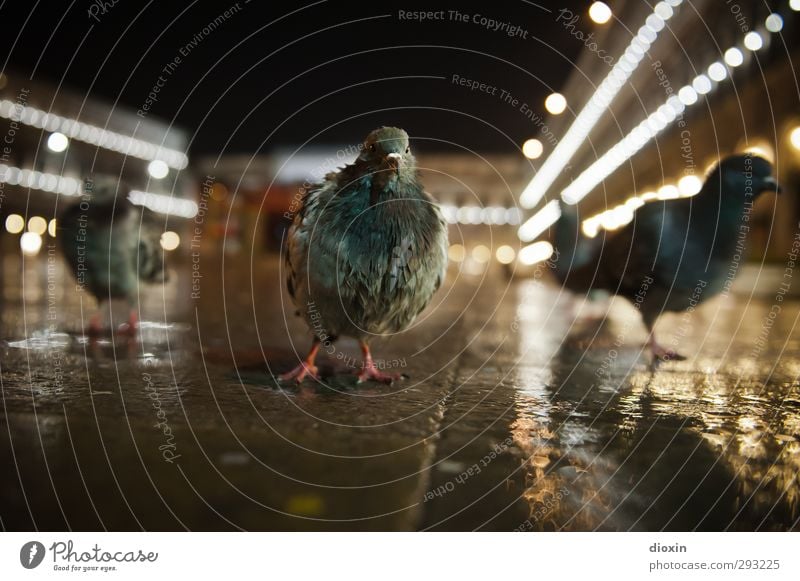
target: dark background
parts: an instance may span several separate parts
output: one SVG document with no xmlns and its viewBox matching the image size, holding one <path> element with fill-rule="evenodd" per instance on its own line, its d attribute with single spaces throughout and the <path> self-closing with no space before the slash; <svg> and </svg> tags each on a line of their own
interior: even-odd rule
<svg viewBox="0 0 800 581">
<path fill-rule="evenodd" d="M 588 3 L 573 0 L 553 5 L 527 3 L 521 0 L 468 5 L 461 3 L 347 2 L 261 3 L 240 1 L 240 9 L 191 51 L 168 81 L 150 113 L 194 132 L 190 154 L 258 151 L 288 143 L 350 143 L 377 125 L 394 124 L 405 127 L 412 135 L 455 142 L 480 151 L 511 151 L 530 135 L 530 129 L 510 106 L 502 106 L 497 98 L 451 84 L 453 73 L 506 88 L 543 115 L 543 98 L 560 88 L 583 44 L 554 22 L 559 7 L 571 7 L 582 14 L 582 28 L 592 30 L 584 11 Z M 7 27 L 0 44 L 4 68 L 14 73 L 61 85 L 66 89 L 139 110 L 163 67 L 207 25 L 235 3 L 231 2 L 136 2 L 121 0 L 104 12 L 94 2 L 78 1 L 57 10 L 52 3 L 6 2 L 0 6 L 0 19 Z M 422 23 L 398 21 L 398 10 L 447 10 L 453 9 L 510 22 L 530 31 L 527 39 L 515 38 L 473 24 L 446 20 Z M 418 144 L 421 149 L 446 149 L 448 145 L 431 141 Z M 442 76 L 446 79 L 377 79 L 423 75 Z M 87 15 L 93 5 L 99 22 Z M 530 72 L 525 73 L 504 60 Z"/>
</svg>

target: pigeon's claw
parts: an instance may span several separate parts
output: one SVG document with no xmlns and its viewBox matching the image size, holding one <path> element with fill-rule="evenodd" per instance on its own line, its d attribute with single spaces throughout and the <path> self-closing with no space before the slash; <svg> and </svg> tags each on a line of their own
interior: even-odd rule
<svg viewBox="0 0 800 581">
<path fill-rule="evenodd" d="M 103 334 L 103 330 L 100 315 L 96 312 L 90 319 L 89 323 L 85 331 L 85 335 L 91 338 L 97 338 Z"/>
<path fill-rule="evenodd" d="M 360 383 L 371 380 L 387 384 L 390 384 L 402 377 L 401 374 L 395 373 L 384 373 L 377 369 L 376 365 L 372 364 L 368 366 L 363 367 L 357 376 L 358 378 L 358 383 Z"/>
<path fill-rule="evenodd" d="M 135 337 L 137 333 L 139 326 L 138 313 L 133 309 L 130 314 L 127 322 L 120 325 L 117 330 L 117 333 L 121 335 L 126 335 L 131 337 Z"/>
<path fill-rule="evenodd" d="M 308 376 L 316 380 L 319 380 L 318 368 L 314 364 L 319 348 L 320 341 L 315 337 L 308 355 L 305 360 L 300 363 L 297 367 L 286 373 L 279 375 L 278 378 L 281 382 L 293 381 L 299 384 Z"/>
<path fill-rule="evenodd" d="M 384 373 L 380 371 L 373 361 L 369 347 L 366 342 L 361 341 L 361 347 L 364 360 L 362 368 L 358 375 L 358 383 L 371 380 L 387 384 L 390 384 L 402 377 L 402 374 L 396 374 Z"/>
<path fill-rule="evenodd" d="M 279 375 L 279 381 L 284 382 L 294 381 L 296 383 L 302 383 L 306 377 L 311 377 L 312 379 L 319 380 L 319 375 L 317 366 L 304 361 L 290 371 L 283 374 Z"/>
</svg>

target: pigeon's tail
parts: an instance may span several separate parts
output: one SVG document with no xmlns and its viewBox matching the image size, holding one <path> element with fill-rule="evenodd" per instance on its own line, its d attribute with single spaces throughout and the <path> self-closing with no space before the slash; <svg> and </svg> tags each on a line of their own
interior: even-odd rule
<svg viewBox="0 0 800 581">
<path fill-rule="evenodd" d="M 581 274 L 586 271 L 594 272 L 594 260 L 598 253 L 601 244 L 601 240 L 589 238 L 583 234 L 581 230 L 578 207 L 574 205 L 569 205 L 561 202 L 561 215 L 556 225 L 555 232 L 555 243 L 558 259 L 555 273 L 558 280 L 568 288 L 577 291 L 584 291 L 589 289 L 593 276 L 584 281 L 585 277 Z"/>
</svg>

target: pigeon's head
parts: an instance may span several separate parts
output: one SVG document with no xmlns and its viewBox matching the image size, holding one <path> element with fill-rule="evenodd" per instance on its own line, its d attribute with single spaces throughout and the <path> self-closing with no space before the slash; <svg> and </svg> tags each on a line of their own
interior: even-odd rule
<svg viewBox="0 0 800 581">
<path fill-rule="evenodd" d="M 411 153 L 408 134 L 402 129 L 394 127 L 381 127 L 372 131 L 364 140 L 362 152 L 359 159 L 368 165 L 372 171 L 384 171 L 396 174 L 414 167 L 414 159 Z"/>
<path fill-rule="evenodd" d="M 755 197 L 766 191 L 780 192 L 781 190 L 776 179 L 773 175 L 773 169 L 771 163 L 765 159 L 751 154 L 742 154 L 728 157 L 722 160 L 712 174 L 712 177 L 716 172 L 721 177 L 723 186 L 727 190 L 740 196 L 744 194 Z"/>
</svg>

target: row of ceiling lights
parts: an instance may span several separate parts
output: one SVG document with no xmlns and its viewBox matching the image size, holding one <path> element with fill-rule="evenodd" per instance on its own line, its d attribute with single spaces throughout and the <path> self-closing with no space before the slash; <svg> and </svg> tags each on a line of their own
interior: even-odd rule
<svg viewBox="0 0 800 581">
<path fill-rule="evenodd" d="M 671 183 L 666 183 L 657 189 L 631 196 L 623 203 L 585 219 L 582 223 L 582 230 L 585 235 L 592 238 L 596 236 L 601 228 L 607 230 L 615 230 L 631 222 L 634 217 L 634 211 L 646 203 L 653 201 L 661 201 L 692 197 L 700 192 L 704 183 L 697 175 L 686 175 Z M 768 146 L 753 146 L 743 150 L 773 161 L 774 157 Z M 789 142 L 796 150 L 800 151 L 800 125 L 789 132 Z M 716 162 L 706 167 L 705 176 L 716 166 Z"/>
<path fill-rule="evenodd" d="M 610 9 L 604 2 L 595 2 L 590 6 L 589 13 L 592 20 L 599 24 L 604 24 L 613 16 Z M 559 93 L 552 93 L 545 101 L 545 107 L 549 114 L 558 115 L 566 110 L 567 102 L 564 96 Z M 538 159 L 544 152 L 544 144 L 538 139 L 532 138 L 525 141 L 522 146 L 522 153 L 529 159 Z M 725 61 L 729 66 L 736 67 L 743 63 L 744 57 L 740 50 L 735 47 L 727 51 L 725 55 Z M 709 67 L 708 76 L 710 80 L 718 82 L 724 79 L 727 73 L 722 63 L 714 63 Z M 770 14 L 765 21 L 765 28 L 770 32 L 779 32 L 783 26 L 783 20 L 779 14 Z M 744 40 L 745 47 L 751 50 L 758 50 L 763 44 L 763 40 L 759 34 L 755 33 L 746 36 Z M 639 48 L 644 49 L 644 44 L 650 39 L 654 39 L 653 34 L 658 32 L 651 27 L 652 32 L 646 32 L 640 36 L 638 42 L 632 43 L 633 48 L 630 52 L 637 53 Z M 662 6 L 654 13 L 665 21 L 673 14 Z M 532 207 L 546 193 L 544 192 L 539 196 L 531 195 L 526 202 L 526 207 Z M 591 128 L 584 125 L 579 132 L 576 126 L 573 136 L 579 136 Z M 697 81 L 700 93 L 707 84 L 701 76 Z M 595 114 L 604 101 L 601 97 L 598 101 L 598 106 L 593 108 Z M 658 19 L 650 20 L 651 25 L 658 29 Z M 668 7 L 677 6 L 680 2 L 664 3 Z M 633 67 L 633 61 L 635 57 L 631 57 L 627 66 Z M 607 79 L 615 80 L 613 70 Z M 602 95 L 599 88 L 596 95 L 611 97 L 611 95 Z M 562 153 L 568 151 L 572 147 L 563 147 Z M 542 182 L 536 183 L 537 187 L 544 181 L 542 177 Z M 643 28 L 648 31 L 647 23 Z"/>
<path fill-rule="evenodd" d="M 70 138 L 99 147 L 148 161 L 156 174 L 164 174 L 160 177 L 165 177 L 170 168 L 181 170 L 188 166 L 188 157 L 181 151 L 112 131 L 90 124 L 44 111 L 32 106 L 20 105 L 9 100 L 0 100 L 0 117 L 1 117 L 50 132 L 47 141 L 48 148 L 55 152 L 62 152 L 68 148 Z"/>
<path fill-rule="evenodd" d="M 619 91 L 637 68 L 649 48 L 657 38 L 660 31 L 664 29 L 665 23 L 673 14 L 673 8 L 679 5 L 682 0 L 666 0 L 657 3 L 643 25 L 637 32 L 622 55 L 578 114 L 557 145 L 539 169 L 520 197 L 520 204 L 526 208 L 532 208 L 539 202 L 611 103 Z M 594 3 L 593 13 L 606 12 L 600 4 Z M 532 144 L 528 149 L 534 152 L 539 148 Z M 610 10 L 606 10 L 609 18 L 596 20 L 606 22 L 610 17 Z M 563 102 L 566 109 L 566 99 Z"/>
<path fill-rule="evenodd" d="M 744 53 L 737 47 L 732 47 L 724 52 L 723 62 L 713 62 L 706 70 L 672 96 L 638 126 L 587 169 L 561 193 L 561 198 L 568 203 L 577 203 L 598 184 L 677 118 L 686 108 L 699 102 L 700 96 L 711 92 L 716 85 L 731 76 L 728 69 L 737 67 L 744 63 Z M 539 170 L 521 196 L 521 205 L 531 207 L 539 201 L 590 131 L 615 94 L 603 94 L 603 85 L 615 76 L 613 69 L 567 131 L 564 137 Z M 672 15 L 672 7 L 680 4 L 681 0 L 670 2 L 659 2 L 618 63 L 624 62 L 625 56 L 635 47 L 637 62 L 629 62 L 627 73 L 628 77 L 645 53 L 638 50 L 646 48 L 645 41 L 654 42 L 655 36 L 664 26 L 664 21 Z M 558 219 L 560 212 L 557 200 L 553 200 L 526 221 L 519 229 L 519 238 L 525 242 L 535 239 Z M 765 45 L 762 33 L 750 30 L 743 39 L 743 48 L 753 52 L 760 50 Z M 772 13 L 765 19 L 764 30 L 771 33 L 781 32 L 784 20 L 777 14 Z M 540 143 L 524 143 L 523 154 L 527 147 L 538 157 L 543 149 Z M 608 223 L 614 225 L 627 210 L 619 209 L 615 215 L 612 208 Z M 791 133 L 791 143 L 800 142 L 800 131 Z M 796 0 L 789 6 L 794 10 L 800 10 L 800 0 Z M 624 82 L 618 79 L 614 84 L 617 91 Z M 589 9 L 604 13 L 602 8 L 594 8 L 597 2 Z M 589 232 L 594 231 L 594 225 L 590 221 Z"/>
<path fill-rule="evenodd" d="M 718 61 L 709 65 L 706 74 L 697 75 L 691 83 L 681 88 L 676 95 L 670 96 L 667 100 L 621 140 L 585 170 L 568 186 L 562 191 L 561 196 L 564 201 L 571 204 L 577 203 L 620 166 L 641 149 L 663 130 L 672 124 L 685 109 L 700 102 L 700 96 L 708 94 L 721 82 L 730 77 L 730 73 L 722 63 Z M 757 51 L 765 45 L 759 32 L 751 31 L 744 37 L 744 47 L 751 51 Z M 725 61 L 729 67 L 734 68 L 742 64 L 744 60 L 741 50 L 736 47 L 731 47 L 725 53 Z"/>
<path fill-rule="evenodd" d="M 69 138 L 61 132 L 55 132 L 50 134 L 47 140 L 47 148 L 54 152 L 60 153 L 66 150 L 69 145 Z M 154 159 L 147 165 L 148 174 L 155 179 L 163 179 L 169 174 L 170 168 L 166 162 L 160 159 Z"/>
<path fill-rule="evenodd" d="M 693 196 L 698 193 L 702 187 L 703 181 L 697 175 L 685 175 L 673 184 L 665 184 L 656 190 L 632 196 L 623 203 L 586 219 L 583 223 L 583 232 L 588 236 L 593 237 L 597 235 L 599 228 L 614 230 L 630 222 L 633 218 L 633 212 L 646 202 L 658 200 L 667 200 Z M 529 242 L 533 240 L 555 223 L 561 215 L 560 201 L 556 199 L 549 202 L 523 225 L 518 231 L 518 235 L 523 242 Z M 768 146 L 764 145 L 749 146 L 742 150 L 772 160 L 773 155 Z M 789 143 L 800 152 L 800 125 L 789 132 Z M 715 161 L 705 169 L 706 176 L 717 162 Z"/>
<path fill-rule="evenodd" d="M 553 253 L 553 246 L 548 242 L 542 241 L 517 251 L 511 245 L 501 245 L 495 250 L 494 257 L 497 262 L 504 265 L 509 265 L 516 260 L 525 265 L 532 265 L 547 259 Z M 448 258 L 455 263 L 462 263 L 466 261 L 471 261 L 480 264 L 487 264 L 492 258 L 492 250 L 483 244 L 475 245 L 469 253 L 463 244 L 455 243 L 448 248 Z"/>
<path fill-rule="evenodd" d="M 81 182 L 74 178 L 64 177 L 57 174 L 28 170 L 6 165 L 0 163 L 0 182 L 68 196 L 76 196 L 81 194 Z M 136 205 L 142 205 L 156 212 L 186 218 L 193 218 L 199 210 L 197 203 L 191 199 L 180 198 L 169 195 L 134 190 L 129 193 L 129 200 Z"/>
<path fill-rule="evenodd" d="M 440 207 L 442 214 L 447 223 L 452 224 L 475 225 L 483 224 L 488 225 L 516 225 L 520 224 L 522 216 L 522 211 L 517 207 L 507 208 L 500 206 L 489 206 L 485 207 L 475 206 L 457 206 L 449 204 L 442 204 Z"/>
</svg>

